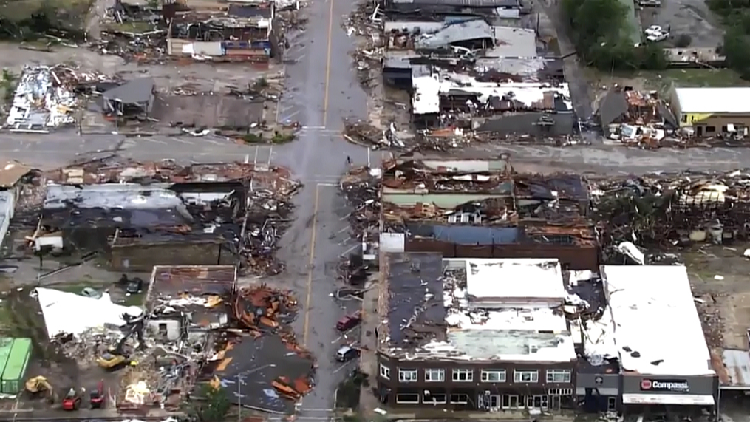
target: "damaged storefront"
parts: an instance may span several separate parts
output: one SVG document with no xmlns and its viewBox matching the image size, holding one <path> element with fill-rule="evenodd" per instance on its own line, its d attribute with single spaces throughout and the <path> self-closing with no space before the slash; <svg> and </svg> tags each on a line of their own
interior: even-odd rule
<svg viewBox="0 0 750 422">
<path fill-rule="evenodd" d="M 622 373 L 622 414 L 627 415 L 646 415 L 650 418 L 661 416 L 667 417 L 676 415 L 698 417 L 715 413 L 718 395 L 718 377 L 710 375 L 699 376 L 689 375 L 670 375 L 652 376 L 644 374 Z"/>
<path fill-rule="evenodd" d="M 719 383 L 718 377 L 712 365 L 712 360 L 695 303 L 686 268 L 680 265 L 604 265 L 601 270 L 614 327 L 613 336 L 620 368 L 620 412 L 626 416 L 642 416 L 649 420 L 678 417 L 699 420 L 705 420 L 716 415 Z"/>
</svg>

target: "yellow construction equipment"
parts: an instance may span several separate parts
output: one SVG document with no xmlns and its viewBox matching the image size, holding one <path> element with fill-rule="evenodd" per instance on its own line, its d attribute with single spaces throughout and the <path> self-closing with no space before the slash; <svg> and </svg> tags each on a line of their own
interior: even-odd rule
<svg viewBox="0 0 750 422">
<path fill-rule="evenodd" d="M 102 354 L 97 360 L 99 366 L 104 369 L 110 370 L 114 370 L 119 369 L 129 364 L 130 362 L 127 356 L 123 355 L 122 353 L 115 349 L 109 351 Z"/>
<path fill-rule="evenodd" d="M 128 365 L 136 365 L 138 362 L 131 360 L 124 350 L 126 341 L 133 335 L 138 336 L 139 347 L 143 347 L 144 343 L 143 338 L 143 327 L 144 321 L 142 315 L 138 317 L 133 317 L 127 314 L 123 314 L 123 318 L 126 322 L 126 326 L 129 330 L 118 343 L 115 347 L 110 349 L 101 355 L 97 360 L 98 365 L 102 368 L 108 370 L 116 370 L 124 367 Z"/>
<path fill-rule="evenodd" d="M 26 382 L 25 387 L 28 392 L 34 397 L 38 397 L 44 395 L 49 398 L 50 402 L 54 402 L 54 391 L 52 387 L 48 381 L 44 376 L 38 376 L 30 378 Z"/>
</svg>

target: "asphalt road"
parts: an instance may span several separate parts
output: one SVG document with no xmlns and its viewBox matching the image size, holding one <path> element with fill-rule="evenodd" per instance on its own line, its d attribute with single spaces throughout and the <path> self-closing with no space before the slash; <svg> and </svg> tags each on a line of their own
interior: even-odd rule
<svg viewBox="0 0 750 422">
<path fill-rule="evenodd" d="M 369 156 L 366 149 L 347 143 L 340 135 L 344 118 L 353 116 L 365 118 L 367 97 L 361 90 L 353 72 L 349 53 L 353 48 L 353 44 L 341 27 L 342 18 L 351 12 L 352 3 L 339 0 L 312 0 L 306 11 L 309 24 L 303 36 L 289 36 L 294 41 L 285 57 L 287 78 L 279 114 L 279 120 L 298 120 L 304 127 L 298 141 L 274 149 L 273 162 L 290 166 L 298 179 L 305 183 L 305 188 L 296 198 L 295 223 L 282 239 L 279 255 L 287 264 L 287 269 L 278 281 L 290 285 L 296 292 L 303 311 L 296 324 L 299 339 L 318 359 L 316 388 L 302 400 L 299 410 L 300 420 L 328 420 L 332 415 L 335 391 L 339 382 L 356 364 L 341 365 L 332 359 L 343 339 L 335 329 L 335 322 L 348 313 L 357 310 L 361 305 L 355 301 L 348 304 L 336 303 L 332 297 L 336 284 L 335 273 L 331 270 L 341 255 L 355 245 L 348 239 L 345 203 L 338 193 L 338 181 L 347 168 L 346 157 L 350 156 L 355 163 L 366 164 Z"/>
</svg>

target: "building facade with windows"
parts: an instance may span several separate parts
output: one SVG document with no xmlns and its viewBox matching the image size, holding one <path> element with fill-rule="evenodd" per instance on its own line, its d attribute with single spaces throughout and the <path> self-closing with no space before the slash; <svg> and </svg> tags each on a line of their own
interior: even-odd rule
<svg viewBox="0 0 750 422">
<path fill-rule="evenodd" d="M 434 253 L 398 253 L 386 255 L 383 271 L 386 275 L 381 286 L 379 310 L 384 319 L 378 329 L 378 389 L 382 403 L 398 407 L 440 407 L 458 410 L 509 411 L 543 410 L 550 411 L 575 405 L 574 393 L 576 356 L 573 340 L 563 311 L 566 295 L 559 261 L 552 259 L 445 259 Z"/>
</svg>

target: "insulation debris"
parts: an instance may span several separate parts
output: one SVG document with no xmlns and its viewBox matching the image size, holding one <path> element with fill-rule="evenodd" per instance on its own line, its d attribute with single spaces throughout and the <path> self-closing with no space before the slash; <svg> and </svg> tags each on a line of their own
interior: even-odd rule
<svg viewBox="0 0 750 422">
<path fill-rule="evenodd" d="M 80 105 L 80 99 L 76 92 L 81 85 L 105 82 L 110 79 L 101 74 L 81 72 L 73 68 L 61 65 L 51 67 L 43 66 L 25 66 L 14 95 L 11 108 L 5 124 L 14 129 L 38 130 L 43 131 L 50 127 L 58 127 L 73 124 L 75 120 L 74 115 Z"/>
</svg>

